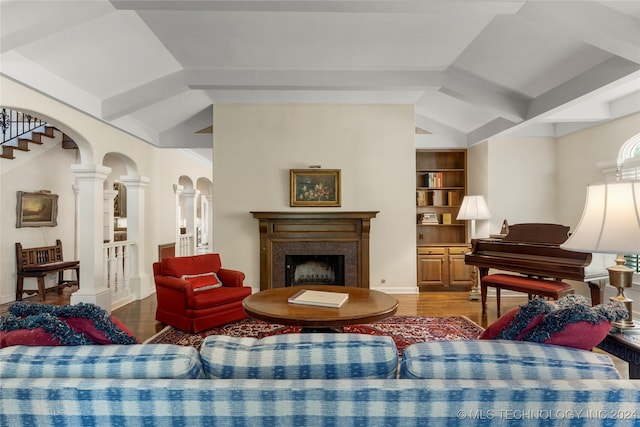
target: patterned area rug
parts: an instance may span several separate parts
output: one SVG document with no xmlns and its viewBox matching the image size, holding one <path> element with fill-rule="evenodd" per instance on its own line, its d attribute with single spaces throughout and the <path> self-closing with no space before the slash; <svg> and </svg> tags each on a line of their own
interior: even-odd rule
<svg viewBox="0 0 640 427">
<path fill-rule="evenodd" d="M 439 317 L 394 316 L 375 323 L 358 325 L 346 326 L 343 329 L 345 333 L 354 333 L 392 336 L 400 353 L 409 345 L 414 343 L 438 340 L 467 340 L 476 338 L 484 331 L 481 327 L 467 318 L 461 316 Z M 224 335 L 238 337 L 251 337 L 260 338 L 273 335 L 302 332 L 300 326 L 287 326 L 249 319 L 245 319 L 195 334 L 189 334 L 168 326 L 145 342 L 153 344 L 175 344 L 194 347 L 199 350 L 205 337 L 211 335 Z"/>
</svg>

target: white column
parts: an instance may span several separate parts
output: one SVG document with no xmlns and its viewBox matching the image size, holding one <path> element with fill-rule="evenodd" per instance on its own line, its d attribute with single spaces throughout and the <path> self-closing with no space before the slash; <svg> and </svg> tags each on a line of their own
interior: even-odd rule
<svg viewBox="0 0 640 427">
<path fill-rule="evenodd" d="M 125 185 L 127 193 L 127 240 L 131 240 L 137 242 L 131 248 L 129 268 L 129 282 L 131 291 L 137 300 L 145 298 L 151 294 L 154 290 L 151 284 L 149 275 L 145 273 L 144 259 L 145 247 L 145 190 L 148 185 L 150 178 L 142 176 L 121 176 L 120 181 Z"/>
<path fill-rule="evenodd" d="M 104 190 L 103 193 L 104 206 L 103 209 L 103 231 L 104 229 L 103 239 L 110 242 L 114 242 L 114 201 L 116 196 L 118 192 L 114 190 Z"/>
<path fill-rule="evenodd" d="M 70 300 L 71 304 L 76 304 L 82 302 L 95 304 L 111 312 L 111 298 L 110 291 L 103 279 L 103 207 L 104 203 L 103 192 L 103 183 L 111 171 L 111 168 L 94 164 L 74 164 L 70 167 L 75 176 L 78 193 L 78 258 L 80 262 L 80 289 L 73 293 Z"/>
<path fill-rule="evenodd" d="M 195 225 L 196 221 L 197 211 L 196 201 L 199 194 L 199 190 L 184 190 L 183 193 L 185 203 L 184 204 L 184 210 L 183 215 L 186 221 L 186 234 L 193 236 L 192 242 L 192 246 L 190 249 L 190 254 L 195 254 L 196 238 L 196 229 Z"/>
<path fill-rule="evenodd" d="M 203 220 L 203 222 L 206 222 L 207 242 L 208 252 L 213 252 L 213 241 L 212 237 L 213 225 L 213 195 L 207 194 L 205 196 L 207 203 L 206 216 Z"/>
<path fill-rule="evenodd" d="M 176 252 L 176 256 L 179 256 L 180 232 L 181 222 L 181 218 L 180 197 L 184 188 L 182 185 L 175 184 L 173 187 L 174 189 L 175 216 L 175 236 Z"/>
<path fill-rule="evenodd" d="M 74 195 L 74 227 L 75 237 L 74 244 L 75 250 L 73 258 L 75 260 L 79 260 L 79 239 L 80 233 L 79 235 L 78 220 L 80 215 L 79 206 L 79 189 L 78 185 L 74 184 L 72 188 Z"/>
</svg>

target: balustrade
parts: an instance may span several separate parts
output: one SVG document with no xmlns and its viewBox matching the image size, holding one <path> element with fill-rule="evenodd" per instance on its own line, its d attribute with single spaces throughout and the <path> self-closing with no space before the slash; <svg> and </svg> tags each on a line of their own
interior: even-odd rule
<svg viewBox="0 0 640 427">
<path fill-rule="evenodd" d="M 118 301 L 128 299 L 132 296 L 129 284 L 130 274 L 130 255 L 132 248 L 137 242 L 127 240 L 125 241 L 105 243 L 103 246 L 104 280 L 111 292 L 111 296 L 112 304 Z"/>
<path fill-rule="evenodd" d="M 0 114 L 0 127 L 3 135 L 2 140 L 2 144 L 45 125 L 45 122 L 37 118 L 19 111 L 3 108 Z"/>
<path fill-rule="evenodd" d="M 189 256 L 194 255 L 194 238 L 193 234 L 180 234 L 178 238 L 178 244 L 176 248 L 176 256 Z"/>
</svg>

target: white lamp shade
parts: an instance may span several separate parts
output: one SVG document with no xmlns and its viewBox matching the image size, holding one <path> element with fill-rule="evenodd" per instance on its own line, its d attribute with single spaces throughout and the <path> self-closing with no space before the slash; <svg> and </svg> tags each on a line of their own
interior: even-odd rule
<svg viewBox="0 0 640 427">
<path fill-rule="evenodd" d="M 640 253 L 640 180 L 625 180 L 611 183 L 593 185 L 587 186 L 587 198 L 582 217 L 576 229 L 566 242 L 560 246 L 564 249 L 587 252 L 626 254 Z"/>
<path fill-rule="evenodd" d="M 484 198 L 482 195 L 468 195 L 463 198 L 462 204 L 456 219 L 459 220 L 483 220 L 490 219 L 491 215 Z"/>
</svg>

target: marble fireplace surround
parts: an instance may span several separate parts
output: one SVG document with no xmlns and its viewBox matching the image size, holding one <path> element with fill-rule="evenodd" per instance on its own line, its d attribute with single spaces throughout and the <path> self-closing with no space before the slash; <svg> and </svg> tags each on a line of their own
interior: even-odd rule
<svg viewBox="0 0 640 427">
<path fill-rule="evenodd" d="M 285 255 L 343 255 L 345 259 L 345 286 L 369 288 L 369 236 L 371 219 L 377 215 L 377 211 L 346 212 L 341 211 L 323 212 L 302 212 L 292 211 L 270 212 L 258 212 L 252 211 L 253 217 L 259 220 L 260 245 L 260 290 L 285 287 Z"/>
</svg>

